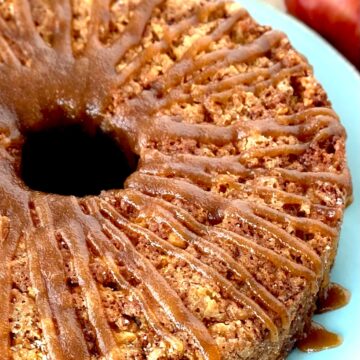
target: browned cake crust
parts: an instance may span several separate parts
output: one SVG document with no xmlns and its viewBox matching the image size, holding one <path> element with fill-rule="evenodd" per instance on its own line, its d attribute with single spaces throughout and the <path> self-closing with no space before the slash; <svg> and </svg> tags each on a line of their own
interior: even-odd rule
<svg viewBox="0 0 360 360">
<path fill-rule="evenodd" d="M 285 357 L 310 320 L 319 291 L 325 291 L 336 250 L 344 208 L 351 197 L 351 184 L 345 156 L 345 132 L 307 61 L 292 48 L 285 34 L 257 24 L 239 5 L 227 1 L 167 0 L 140 1 L 78 0 L 13 0 L 1 2 L 0 33 L 0 298 L 0 353 L 2 359 L 278 359 Z M 100 129 L 115 139 L 130 161 L 140 158 L 137 170 L 127 179 L 124 189 L 103 192 L 99 195 L 80 198 L 42 193 L 29 189 L 20 177 L 21 147 L 30 132 L 79 123 L 85 130 Z"/>
</svg>

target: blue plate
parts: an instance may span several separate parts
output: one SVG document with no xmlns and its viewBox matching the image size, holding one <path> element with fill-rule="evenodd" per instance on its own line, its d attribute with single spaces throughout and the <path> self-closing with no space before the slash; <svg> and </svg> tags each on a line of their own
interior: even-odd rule
<svg viewBox="0 0 360 360">
<path fill-rule="evenodd" d="M 314 68 L 315 75 L 327 92 L 335 110 L 339 115 L 348 135 L 347 148 L 348 160 L 352 175 L 354 190 L 354 202 L 346 211 L 345 217 L 342 229 L 338 253 L 331 278 L 351 291 L 351 302 L 345 307 L 336 311 L 316 316 L 316 321 L 324 325 L 328 329 L 339 334 L 343 337 L 343 344 L 339 347 L 315 353 L 308 354 L 295 350 L 288 359 L 295 360 L 303 359 L 310 360 L 360 359 L 360 333 L 359 329 L 360 321 L 360 221 L 360 77 L 358 72 L 335 50 L 317 34 L 293 18 L 278 11 L 269 5 L 257 0 L 240 0 L 241 3 L 259 23 L 270 25 L 285 32 L 289 37 L 294 47 L 307 57 Z"/>
</svg>

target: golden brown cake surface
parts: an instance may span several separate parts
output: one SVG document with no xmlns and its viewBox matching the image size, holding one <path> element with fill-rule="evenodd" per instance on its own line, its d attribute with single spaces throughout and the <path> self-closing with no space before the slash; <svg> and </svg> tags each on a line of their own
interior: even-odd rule
<svg viewBox="0 0 360 360">
<path fill-rule="evenodd" d="M 2 359 L 276 359 L 285 357 L 310 321 L 318 294 L 326 291 L 330 268 L 334 260 L 344 208 L 351 198 L 351 183 L 345 156 L 345 131 L 305 58 L 292 48 L 285 34 L 256 23 L 240 5 L 225 1 L 151 1 L 67 0 L 47 1 L 8 0 L 0 4 L 0 352 Z M 99 130 L 115 140 L 134 170 L 122 189 L 106 190 L 99 195 L 78 197 L 35 191 L 22 179 L 22 148 L 28 137 L 54 128 L 66 128 L 79 125 L 89 135 Z"/>
</svg>

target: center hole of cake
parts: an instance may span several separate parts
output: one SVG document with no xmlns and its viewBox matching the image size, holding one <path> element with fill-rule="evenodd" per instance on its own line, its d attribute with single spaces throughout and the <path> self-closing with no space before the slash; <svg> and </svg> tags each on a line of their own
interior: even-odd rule
<svg viewBox="0 0 360 360">
<path fill-rule="evenodd" d="M 104 190 L 123 188 L 124 180 L 136 169 L 137 161 L 135 157 L 128 159 L 117 143 L 112 139 L 99 130 L 92 134 L 88 134 L 79 126 L 72 126 L 52 129 L 40 132 L 32 133 L 28 135 L 22 149 L 21 175 L 24 182 L 31 189 L 47 193 L 53 193 L 63 195 L 74 195 L 80 197 L 88 195 L 97 195 Z"/>
</svg>

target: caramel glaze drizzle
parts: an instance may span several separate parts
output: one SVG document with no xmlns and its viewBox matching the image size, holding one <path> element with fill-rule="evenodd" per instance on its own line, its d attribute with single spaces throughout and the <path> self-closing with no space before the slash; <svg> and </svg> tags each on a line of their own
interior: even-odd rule
<svg viewBox="0 0 360 360">
<path fill-rule="evenodd" d="M 221 69 L 230 65 L 250 62 L 279 46 L 286 36 L 279 31 L 267 31 L 250 43 L 211 51 L 209 47 L 249 18 L 247 12 L 241 9 L 220 17 L 210 32 L 197 40 L 167 71 L 138 95 L 117 107 L 113 115 L 104 115 L 112 100 L 110 95 L 139 74 L 143 66 L 157 54 L 167 52 L 190 28 L 207 21 L 210 15 L 220 10 L 226 13 L 226 1 L 204 4 L 191 16 L 165 28 L 163 37 L 143 50 L 118 73 L 116 67 L 130 49 L 140 44 L 145 30 L 156 7 L 162 4 L 162 0 L 145 0 L 136 5 L 125 29 L 112 44 L 103 44 L 99 37 L 100 29 L 108 29 L 110 13 L 110 0 L 92 0 L 87 42 L 83 53 L 75 55 L 72 49 L 72 6 L 69 0 L 50 1 L 49 5 L 55 16 L 51 45 L 47 44 L 37 32 L 28 0 L 13 0 L 15 28 L 0 17 L 0 51 L 3 62 L 0 66 L 0 132 L 9 140 L 0 146 L 0 257 L 5 265 L 0 267 L 0 351 L 3 357 L 10 357 L 9 324 L 11 280 L 10 265 L 20 239 L 25 241 L 32 285 L 38 290 L 35 299 L 41 318 L 41 325 L 50 358 L 62 359 L 91 358 L 71 301 L 71 295 L 66 282 L 58 240 L 65 242 L 71 254 L 91 325 L 95 331 L 99 353 L 111 359 L 121 358 L 114 336 L 105 316 L 98 289 L 89 269 L 90 248 L 99 255 L 120 288 L 127 290 L 139 301 L 150 326 L 170 344 L 175 338 L 160 321 L 160 308 L 177 328 L 191 335 L 203 358 L 211 360 L 220 359 L 219 350 L 206 328 L 183 304 L 181 300 L 144 255 L 138 252 L 131 241 L 131 237 L 143 237 L 155 249 L 186 262 L 205 277 L 216 283 L 224 294 L 250 310 L 269 331 L 271 340 L 275 341 L 282 329 L 290 326 L 290 319 L 286 307 L 254 278 L 242 263 L 234 260 L 229 253 L 212 242 L 211 237 L 222 239 L 269 261 L 276 266 L 310 281 L 316 290 L 323 271 L 322 260 L 310 245 L 271 223 L 289 224 L 295 229 L 319 233 L 336 241 L 338 232 L 321 222 L 310 218 L 303 219 L 285 214 L 266 205 L 261 205 L 241 198 L 229 199 L 208 191 L 225 179 L 229 186 L 239 190 L 239 185 L 230 174 L 242 179 L 252 178 L 258 175 L 271 175 L 307 187 L 314 182 L 328 183 L 343 189 L 348 200 L 351 196 L 351 182 L 347 168 L 341 173 L 300 171 L 281 168 L 267 169 L 248 169 L 247 160 L 254 158 L 303 154 L 311 145 L 335 136 L 346 136 L 335 112 L 327 108 L 313 108 L 291 115 L 248 122 L 238 121 L 225 127 L 208 124 L 188 124 L 181 117 L 165 116 L 161 112 L 175 103 L 211 100 L 226 104 L 234 87 L 256 93 L 292 75 L 306 74 L 308 65 L 298 65 L 288 68 L 279 63 L 268 68 L 229 77 L 211 83 L 207 80 Z M 185 250 L 180 249 L 122 215 L 104 198 L 88 198 L 82 201 L 83 211 L 76 198 L 36 193 L 27 188 L 18 176 L 16 159 L 7 148 L 19 146 L 28 132 L 64 124 L 64 119 L 70 124 L 79 122 L 89 129 L 99 126 L 114 137 L 125 152 L 132 152 L 140 156 L 139 169 L 128 179 L 124 190 L 114 192 L 139 211 L 139 216 L 150 217 L 160 224 L 166 224 L 187 244 L 216 259 L 221 258 L 237 280 L 232 282 Z M 253 134 L 276 138 L 285 135 L 295 137 L 299 143 L 265 148 L 252 148 L 238 155 L 214 158 L 189 154 L 168 154 L 146 148 L 149 142 L 164 139 L 190 139 L 202 144 L 223 145 L 236 142 Z M 192 203 L 206 210 L 210 219 L 220 222 L 227 217 L 235 217 L 269 234 L 280 243 L 308 261 L 309 267 L 219 226 L 207 226 L 195 220 L 189 212 L 161 198 L 169 196 Z M 249 189 L 264 199 L 271 196 L 291 204 L 307 204 L 316 211 L 330 211 L 334 209 L 310 201 L 307 197 L 265 187 Z M 122 260 L 140 285 L 131 285 L 122 275 L 117 265 Z M 271 310 L 280 319 L 281 327 L 267 312 Z M 251 298 L 242 291 L 242 283 L 251 292 Z"/>
<path fill-rule="evenodd" d="M 187 227 L 189 231 L 204 238 L 203 241 L 207 241 L 205 236 L 216 236 L 225 239 L 230 242 L 232 242 L 244 249 L 250 251 L 255 250 L 258 255 L 262 256 L 272 262 L 275 266 L 283 267 L 295 274 L 309 279 L 314 281 L 314 273 L 306 267 L 291 261 L 287 258 L 278 254 L 271 250 L 256 243 L 250 238 L 242 236 L 222 228 L 207 226 L 195 220 L 188 212 L 161 199 L 148 196 L 136 191 L 127 191 L 124 195 L 124 200 L 135 207 L 139 207 L 139 203 L 144 207 L 146 203 L 150 207 L 152 206 L 161 208 L 167 211 L 169 215 L 172 214 L 175 220 Z"/>
<path fill-rule="evenodd" d="M 149 241 L 150 245 L 163 251 L 168 254 L 185 261 L 190 264 L 204 276 L 214 281 L 236 301 L 250 308 L 254 313 L 258 317 L 265 323 L 272 332 L 272 338 L 277 339 L 277 330 L 272 321 L 260 306 L 240 292 L 226 279 L 214 270 L 186 252 L 172 245 L 154 234 L 150 231 L 130 222 L 118 213 L 107 204 L 102 204 L 101 209 L 104 216 L 112 221 L 115 225 L 121 229 L 125 229 L 145 238 Z M 214 255 L 214 251 L 220 250 L 225 259 L 231 262 L 230 268 L 237 274 L 240 280 L 247 280 L 252 286 L 256 287 L 257 294 L 260 298 L 259 292 L 264 297 L 263 301 L 271 302 L 272 308 L 276 308 L 282 316 L 286 316 L 281 304 L 274 298 L 259 284 L 254 284 L 253 280 L 246 270 L 240 265 L 235 263 L 231 257 L 217 247 L 216 248 L 207 242 L 206 247 L 202 244 L 198 244 L 202 251 Z M 173 228 L 180 236 L 179 225 L 176 221 L 172 220 L 170 226 L 176 226 Z M 187 242 L 196 241 L 188 236 L 186 238 Z M 282 321 L 287 322 L 286 317 Z M 204 243 L 201 239 L 198 242 Z M 145 215 L 155 215 L 146 213 Z M 160 220 L 164 221 L 163 216 Z"/>
<path fill-rule="evenodd" d="M 124 233 L 120 231 L 111 223 L 103 224 L 103 217 L 100 213 L 97 201 L 93 199 L 90 203 L 89 208 L 93 216 L 102 226 L 103 231 L 109 238 L 114 240 L 119 247 L 112 250 L 113 256 L 122 259 L 128 268 L 143 285 L 162 308 L 179 329 L 184 328 L 192 334 L 198 342 L 205 358 L 217 357 L 218 351 L 216 346 L 202 323 L 198 320 L 185 308 L 180 299 L 158 273 L 148 260 L 136 251 L 134 246 Z M 103 246 L 107 246 L 107 250 L 109 253 L 109 243 L 106 241 L 102 244 L 96 236 L 96 241 Z M 127 228 L 130 230 L 137 225 L 129 223 Z M 119 216 L 115 218 L 118 223 L 123 219 Z M 155 236 L 151 232 L 151 236 Z"/>
<path fill-rule="evenodd" d="M 196 204 L 201 208 L 206 208 L 212 219 L 216 219 L 220 222 L 227 216 L 237 216 L 241 218 L 246 222 L 252 224 L 266 232 L 271 233 L 273 237 L 297 253 L 306 257 L 312 264 L 312 268 L 321 274 L 321 260 L 312 248 L 307 244 L 274 225 L 269 221 L 257 215 L 248 203 L 239 200 L 233 201 L 228 201 L 221 196 L 206 192 L 198 187 L 185 181 L 179 180 L 171 179 L 171 186 L 169 186 L 169 179 L 160 177 L 146 175 L 139 173 L 135 173 L 129 177 L 127 185 L 129 187 L 154 196 L 163 196 L 167 195 L 177 197 Z M 273 212 L 274 210 L 269 208 L 268 211 Z"/>
<path fill-rule="evenodd" d="M 8 354 L 7 350 L 8 348 L 10 330 L 9 321 L 10 305 L 11 275 L 10 268 L 8 265 L 11 261 L 16 250 L 18 242 L 25 236 L 25 232 L 30 226 L 31 221 L 28 213 L 23 211 L 22 205 L 27 203 L 28 194 L 26 192 L 17 190 L 17 180 L 13 175 L 14 171 L 10 163 L 10 157 L 3 148 L 0 148 L 0 174 L 1 178 L 0 195 L 0 203 L 1 209 L 6 209 L 0 213 L 9 221 L 1 221 L 0 236 L 0 252 L 1 260 L 4 265 L 0 266 L 0 301 L 1 305 L 0 318 L 0 350 L 6 350 L 1 354 Z M 23 227 L 19 226 L 21 223 Z"/>
<path fill-rule="evenodd" d="M 156 317 L 156 306 L 160 305 L 166 313 L 180 329 L 186 328 L 197 340 L 205 358 L 215 355 L 217 350 L 203 324 L 195 318 L 188 312 L 179 299 L 164 280 L 143 256 L 137 253 L 133 245 L 125 235 L 110 224 L 100 226 L 98 209 L 94 200 L 88 201 L 88 207 L 94 216 L 85 215 L 81 210 L 75 198 L 71 198 L 71 206 L 66 198 L 53 198 L 48 200 L 44 199 L 38 204 L 34 204 L 40 220 L 49 223 L 48 217 L 54 214 L 50 223 L 57 224 L 50 232 L 59 235 L 68 245 L 72 253 L 76 272 L 80 282 L 86 300 L 88 315 L 93 326 L 96 331 L 101 353 L 115 359 L 120 358 L 109 326 L 105 320 L 105 316 L 100 302 L 100 298 L 89 269 L 89 255 L 86 243 L 90 243 L 103 255 L 113 274 L 122 287 L 133 291 L 139 299 L 145 299 L 143 306 L 147 317 L 157 331 L 170 341 L 172 337 L 163 327 Z M 142 288 L 134 289 L 121 277 L 115 263 L 117 259 L 126 263 L 128 269 L 142 284 Z M 55 274 L 51 266 L 53 257 L 47 257 L 48 261 L 49 272 L 46 274 L 49 282 L 57 284 Z M 79 354 L 75 347 L 69 349 L 75 353 L 66 354 L 65 358 L 76 358 Z M 64 314 L 60 312 L 59 317 L 62 322 L 66 320 Z M 48 235 L 49 229 L 44 229 L 43 234 Z M 69 218 L 78 220 L 76 222 L 68 221 Z M 72 334 L 67 330 L 64 334 Z M 64 323 L 70 328 L 71 324 Z M 61 301 L 62 306 L 67 304 Z M 114 244 L 107 240 L 113 240 Z M 46 252 L 46 256 L 52 255 Z M 54 301 L 50 295 L 50 301 Z M 85 353 L 82 357 L 87 358 Z"/>
<path fill-rule="evenodd" d="M 332 311 L 338 309 L 347 305 L 350 300 L 351 295 L 349 291 L 340 285 L 336 283 L 330 283 L 325 294 L 318 299 L 316 313 L 320 314 L 325 312 Z"/>
<path fill-rule="evenodd" d="M 323 350 L 339 346 L 343 342 L 342 337 L 334 333 L 327 330 L 321 325 L 313 321 L 311 324 L 305 337 L 297 342 L 298 349 L 304 352 L 314 352 Z"/>
</svg>

